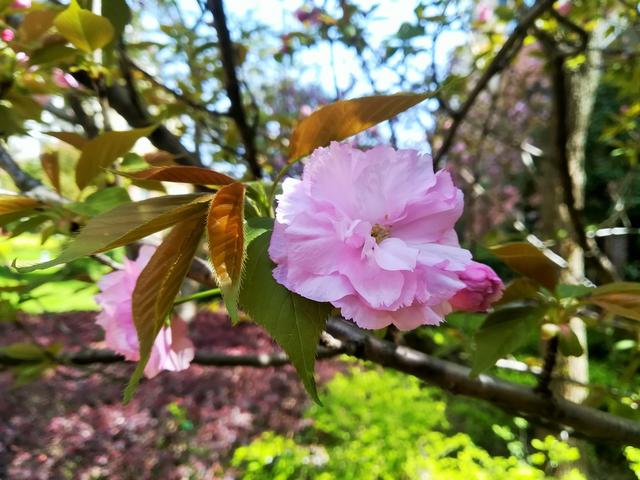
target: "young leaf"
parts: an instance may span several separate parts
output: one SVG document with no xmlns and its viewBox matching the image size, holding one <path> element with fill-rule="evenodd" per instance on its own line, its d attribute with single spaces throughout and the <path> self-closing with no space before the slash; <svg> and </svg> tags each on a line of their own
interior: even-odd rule
<svg viewBox="0 0 640 480">
<path fill-rule="evenodd" d="M 400 93 L 393 95 L 378 95 L 350 100 L 337 101 L 320 109 L 301 121 L 297 126 L 292 136 L 289 157 L 291 162 L 309 154 L 316 148 L 328 145 L 332 141 L 338 141 L 358 133 L 391 118 L 430 97 L 430 94 L 416 94 Z"/>
<path fill-rule="evenodd" d="M 89 217 L 97 216 L 110 210 L 120 205 L 131 202 L 129 195 L 126 189 L 122 187 L 109 187 L 98 191 L 88 196 L 83 202 L 76 202 L 64 207 L 75 213 Z"/>
<path fill-rule="evenodd" d="M 217 192 L 210 205 L 207 222 L 208 240 L 210 256 L 218 284 L 222 292 L 227 311 L 234 322 L 238 321 L 237 305 L 244 257 L 244 206 L 245 186 L 239 183 L 234 183 L 223 187 Z"/>
<path fill-rule="evenodd" d="M 640 283 L 630 282 L 614 282 L 591 290 L 591 294 L 585 297 L 581 298 L 582 302 L 596 305 L 612 313 L 628 318 L 636 320 L 640 320 Z"/>
<path fill-rule="evenodd" d="M 247 246 L 247 260 L 245 266 L 245 275 L 240 293 L 240 306 L 257 323 L 263 326 L 288 355 L 310 396 L 319 403 L 314 377 L 314 367 L 318 341 L 331 310 L 331 306 L 306 299 L 288 290 L 273 279 L 272 272 L 274 265 L 268 255 L 268 248 L 272 232 L 266 231 L 253 239 Z"/>
<path fill-rule="evenodd" d="M 173 306 L 173 302 L 190 267 L 203 233 L 205 222 L 204 213 L 176 225 L 154 253 L 149 262 L 138 278 L 132 297 L 132 311 L 139 342 L 140 359 L 125 391 L 124 399 L 127 403 L 132 397 L 143 373 L 150 356 L 153 345 Z"/>
<path fill-rule="evenodd" d="M 526 242 L 514 242 L 496 246 L 491 248 L 491 251 L 501 260 L 514 271 L 534 280 L 551 291 L 553 291 L 557 283 L 561 268 L 548 258 L 544 253 L 534 246 Z"/>
<path fill-rule="evenodd" d="M 34 208 L 41 204 L 39 201 L 31 198 L 17 195 L 0 195 L 0 216 L 10 214 L 32 210 Z"/>
<path fill-rule="evenodd" d="M 59 14 L 55 19 L 53 23 L 61 35 L 77 47 L 86 52 L 90 53 L 105 46 L 110 43 L 114 35 L 114 29 L 108 19 L 95 14 L 88 10 L 83 9 L 78 5 L 77 0 L 71 0 L 68 8 Z"/>
<path fill-rule="evenodd" d="M 24 18 L 20 26 L 19 33 L 21 40 L 28 43 L 37 40 L 48 30 L 53 26 L 53 21 L 57 14 L 57 12 L 53 10 L 35 10 L 28 13 Z"/>
<path fill-rule="evenodd" d="M 499 309 L 488 315 L 475 336 L 475 349 L 472 361 L 472 375 L 476 375 L 492 367 L 498 359 L 513 352 L 527 340 L 529 336 L 537 327 L 538 322 L 543 318 L 547 308 L 540 306 L 518 306 Z"/>
<path fill-rule="evenodd" d="M 55 190 L 59 193 L 61 192 L 60 188 L 60 171 L 58 153 L 56 152 L 46 152 L 41 154 L 40 159 L 42 168 Z"/>
<path fill-rule="evenodd" d="M 182 183 L 189 183 L 197 185 L 227 185 L 236 182 L 236 180 L 224 174 L 203 168 L 188 166 L 160 166 L 134 172 L 113 171 L 117 174 L 129 178 L 139 180 L 145 180 L 162 181 Z"/>
<path fill-rule="evenodd" d="M 149 127 L 137 129 L 129 131 L 117 131 L 107 132 L 87 142 L 81 149 L 82 152 L 76 167 L 76 183 L 80 189 L 85 188 L 91 180 L 97 176 L 103 168 L 110 166 L 116 160 L 131 150 L 136 142 L 141 138 L 149 135 L 158 127 L 153 126 Z"/>
<path fill-rule="evenodd" d="M 560 352 L 565 356 L 574 356 L 578 357 L 582 355 L 584 351 L 579 339 L 569 324 L 564 324 L 560 326 L 558 334 Z"/>
<path fill-rule="evenodd" d="M 512 302 L 526 300 L 535 300 L 538 296 L 539 285 L 530 279 L 525 277 L 520 277 L 511 281 L 506 287 L 501 298 L 494 304 L 496 306 L 501 305 L 505 305 Z"/>
<path fill-rule="evenodd" d="M 51 131 L 49 132 L 43 132 L 47 135 L 52 136 L 74 147 L 79 150 L 83 148 L 89 140 L 81 135 L 74 132 L 55 132 Z"/>
<path fill-rule="evenodd" d="M 179 222 L 203 216 L 207 209 L 210 196 L 186 195 L 166 196 L 148 199 L 140 202 L 124 204 L 108 212 L 91 219 L 74 240 L 62 253 L 59 257 L 47 262 L 27 267 L 16 268 L 19 272 L 23 273 L 54 266 L 62 263 L 66 263 L 81 257 L 109 250 L 132 242 L 167 228 Z"/>
</svg>

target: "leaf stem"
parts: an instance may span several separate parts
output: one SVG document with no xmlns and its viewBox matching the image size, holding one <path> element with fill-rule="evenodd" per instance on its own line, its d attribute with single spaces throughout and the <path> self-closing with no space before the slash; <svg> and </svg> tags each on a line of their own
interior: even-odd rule
<svg viewBox="0 0 640 480">
<path fill-rule="evenodd" d="M 189 301 L 198 300 L 211 297 L 221 297 L 221 292 L 219 288 L 215 288 L 213 289 L 207 290 L 190 295 L 176 298 L 174 302 L 174 306 L 189 302 Z"/>
</svg>

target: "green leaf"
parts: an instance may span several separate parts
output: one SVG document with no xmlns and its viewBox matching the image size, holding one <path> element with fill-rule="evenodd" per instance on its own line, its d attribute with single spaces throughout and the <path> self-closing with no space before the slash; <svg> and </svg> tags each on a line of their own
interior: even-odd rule
<svg viewBox="0 0 640 480">
<path fill-rule="evenodd" d="M 245 225 L 245 248 L 248 248 L 248 245 L 261 235 L 267 232 L 271 232 L 273 230 L 274 220 L 273 218 L 263 217 L 254 217 L 246 220 Z"/>
<path fill-rule="evenodd" d="M 513 280 L 507 285 L 501 298 L 494 304 L 495 306 L 504 305 L 517 301 L 528 300 L 534 300 L 538 298 L 538 291 L 539 287 L 537 283 L 526 277 L 520 277 Z"/>
<path fill-rule="evenodd" d="M 125 29 L 126 25 L 131 22 L 132 17 L 130 8 L 125 0 L 107 0 L 102 2 L 101 7 L 102 16 L 109 20 L 114 28 L 114 43 L 121 36 Z"/>
<path fill-rule="evenodd" d="M 44 359 L 46 356 L 46 352 L 39 346 L 32 343 L 20 342 L 18 343 L 14 343 L 6 346 L 0 347 L 0 353 L 17 360 L 24 360 L 31 361 Z"/>
<path fill-rule="evenodd" d="M 561 299 L 570 298 L 580 298 L 585 296 L 591 293 L 595 289 L 582 285 L 573 285 L 559 284 L 556 288 L 556 293 L 557 297 Z"/>
<path fill-rule="evenodd" d="M 205 215 L 211 196 L 192 195 L 165 196 L 122 205 L 108 212 L 92 218 L 68 247 L 64 250 L 60 256 L 50 261 L 27 267 L 16 268 L 19 272 L 23 273 L 67 263 L 81 257 L 109 250 L 130 243 L 167 228 L 179 222 Z"/>
<path fill-rule="evenodd" d="M 66 206 L 67 209 L 84 216 L 91 217 L 104 213 L 120 205 L 131 202 L 129 195 L 126 189 L 121 187 L 109 187 L 97 191 L 89 196 L 82 202 L 77 202 Z"/>
<path fill-rule="evenodd" d="M 86 52 L 90 53 L 105 46 L 110 43 L 114 35 L 114 28 L 108 19 L 95 14 L 88 10 L 83 9 L 78 5 L 77 0 L 71 0 L 68 8 L 59 14 L 55 19 L 53 23 L 61 35 L 77 47 Z"/>
<path fill-rule="evenodd" d="M 138 278 L 132 297 L 132 305 L 133 319 L 138 337 L 140 349 L 140 359 L 125 391 L 124 401 L 128 402 L 133 395 L 150 357 L 152 347 L 173 306 L 174 300 L 189 269 L 201 239 L 205 225 L 205 213 L 182 222 L 176 225 L 154 253 L 149 262 Z"/>
<path fill-rule="evenodd" d="M 393 95 L 378 95 L 349 100 L 338 101 L 322 108 L 299 122 L 292 135 L 289 158 L 292 162 L 307 155 L 317 148 L 328 145 L 332 141 L 339 141 L 356 134 L 393 117 L 432 96 L 431 94 L 418 94 L 400 93 Z"/>
<path fill-rule="evenodd" d="M 64 63 L 67 61 L 71 60 L 80 52 L 76 49 L 60 43 L 52 43 L 44 46 L 34 51 L 29 60 L 30 65 L 36 66 L 40 66 L 52 64 L 56 66 Z"/>
<path fill-rule="evenodd" d="M 475 336 L 475 349 L 472 361 L 472 375 L 476 375 L 485 371 L 493 366 L 497 360 L 511 353 L 523 344 L 529 337 L 531 333 L 537 329 L 537 323 L 545 316 L 546 308 L 539 306 L 517 306 L 503 308 L 489 314 Z"/>
<path fill-rule="evenodd" d="M 560 272 L 560 267 L 547 257 L 544 253 L 534 246 L 527 242 L 514 242 L 496 246 L 491 248 L 492 253 L 496 255 L 501 260 L 514 271 L 534 280 L 552 292 L 557 284 Z"/>
<path fill-rule="evenodd" d="M 580 299 L 583 303 L 596 305 L 614 314 L 636 320 L 640 320 L 640 283 L 632 282 L 615 282 L 591 290 L 591 294 Z"/>
<path fill-rule="evenodd" d="M 319 403 L 314 377 L 315 358 L 319 339 L 331 310 L 331 306 L 306 299 L 288 290 L 273 279 L 272 271 L 275 266 L 268 256 L 268 248 L 272 232 L 267 231 L 255 237 L 247 247 L 247 258 L 245 268 L 245 276 L 240 293 L 240 306 L 255 322 L 263 326 L 288 355 L 310 396 Z"/>
<path fill-rule="evenodd" d="M 562 354 L 566 356 L 574 356 L 578 357 L 582 355 L 584 351 L 579 339 L 571 327 L 567 324 L 561 325 L 558 333 L 559 345 L 559 349 Z"/>
<path fill-rule="evenodd" d="M 136 129 L 128 131 L 117 131 L 107 132 L 96 137 L 90 140 L 80 148 L 82 152 L 76 167 L 76 183 L 80 189 L 85 188 L 104 168 L 108 167 L 115 162 L 115 160 L 129 152 L 140 138 L 150 135 L 158 126 L 151 126 L 144 128 Z"/>
<path fill-rule="evenodd" d="M 245 252 L 244 245 L 244 208 L 245 186 L 239 183 L 234 183 L 223 187 L 217 192 L 210 204 L 207 222 L 208 241 L 210 257 L 216 277 L 217 282 L 222 292 L 225 305 L 230 316 L 235 324 L 238 320 L 237 303 L 241 280 L 241 275 Z"/>
</svg>

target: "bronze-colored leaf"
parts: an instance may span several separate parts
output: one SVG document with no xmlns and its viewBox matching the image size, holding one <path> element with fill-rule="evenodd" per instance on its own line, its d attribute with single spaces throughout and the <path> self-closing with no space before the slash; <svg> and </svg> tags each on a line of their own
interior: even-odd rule
<svg viewBox="0 0 640 480">
<path fill-rule="evenodd" d="M 0 195 L 0 215 L 4 215 L 33 209 L 41 203 L 39 201 L 28 197 L 17 195 Z"/>
<path fill-rule="evenodd" d="M 197 185 L 227 185 L 236 182 L 236 180 L 224 174 L 203 168 L 190 166 L 163 166 L 159 167 L 154 167 L 140 171 L 134 172 L 125 172 L 119 171 L 113 172 L 126 177 L 137 180 L 147 180 L 162 181 L 182 183 L 189 183 Z"/>
<path fill-rule="evenodd" d="M 204 214 L 177 224 L 154 253 L 149 262 L 138 278 L 132 297 L 133 320 L 137 331 L 140 349 L 140 359 L 136 368 L 125 391 L 125 403 L 130 400 L 143 373 L 150 356 L 152 347 L 172 308 L 174 300 L 190 267 L 203 233 L 205 222 Z"/>
<path fill-rule="evenodd" d="M 58 152 L 46 152 L 41 154 L 40 158 L 42 167 L 47 177 L 56 191 L 56 192 L 61 193 L 60 180 L 60 170 L 59 163 Z"/>
<path fill-rule="evenodd" d="M 219 285 L 229 314 L 234 322 L 238 321 L 237 306 L 244 254 L 244 207 L 245 185 L 238 183 L 234 183 L 223 187 L 216 194 L 210 205 L 207 223 L 210 256 Z"/>
<path fill-rule="evenodd" d="M 325 106 L 299 122 L 292 136 L 289 156 L 291 162 L 307 155 L 317 148 L 328 145 L 332 141 L 339 141 L 389 119 L 430 97 L 430 94 L 420 94 L 401 93 L 393 95 L 379 95 L 339 101 Z"/>
<path fill-rule="evenodd" d="M 79 150 L 81 150 L 89 140 L 81 135 L 77 133 L 73 132 L 43 132 L 47 135 L 52 136 L 74 147 Z"/>
<path fill-rule="evenodd" d="M 105 213 L 92 218 L 68 247 L 64 250 L 60 256 L 50 261 L 27 267 L 17 268 L 22 272 L 28 272 L 69 262 L 81 257 L 109 250 L 132 242 L 167 228 L 180 222 L 205 215 L 211 196 L 185 195 L 152 198 L 139 202 L 123 204 Z"/>
<path fill-rule="evenodd" d="M 553 292 L 558 281 L 560 272 L 560 267 L 556 264 L 537 248 L 529 243 L 525 242 L 514 242 L 496 246 L 491 248 L 491 251 L 501 260 L 514 271 L 534 280 L 551 291 Z"/>
<path fill-rule="evenodd" d="M 128 131 L 113 131 L 104 133 L 88 141 L 81 149 L 82 152 L 76 167 L 76 183 L 80 189 L 85 188 L 103 169 L 108 167 L 120 157 L 129 152 L 140 138 L 150 135 L 157 127 L 152 126 L 150 127 L 135 129 Z"/>
</svg>

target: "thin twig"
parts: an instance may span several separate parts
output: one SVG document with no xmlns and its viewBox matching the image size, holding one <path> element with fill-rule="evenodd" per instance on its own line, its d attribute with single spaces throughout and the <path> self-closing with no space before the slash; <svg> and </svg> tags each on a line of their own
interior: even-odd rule
<svg viewBox="0 0 640 480">
<path fill-rule="evenodd" d="M 262 178 L 262 169 L 258 162 L 255 140 L 255 130 L 248 124 L 240 90 L 240 84 L 238 80 L 236 70 L 234 48 L 227 25 L 226 17 L 222 0 L 208 0 L 207 5 L 214 18 L 214 26 L 217 33 L 222 63 L 225 75 L 225 84 L 228 96 L 231 103 L 230 114 L 234 120 L 244 144 L 245 152 L 245 159 L 254 178 Z"/>
<path fill-rule="evenodd" d="M 528 30 L 540 16 L 544 14 L 553 4 L 555 0 L 538 0 L 534 6 L 526 13 L 493 59 L 472 90 L 464 103 L 453 115 L 453 121 L 450 128 L 448 129 L 442 145 L 434 157 L 434 164 L 439 165 L 442 159 L 448 152 L 453 144 L 457 131 L 474 104 L 479 95 L 486 87 L 495 74 L 503 70 L 508 64 L 511 59 L 519 50 L 526 35 Z"/>
</svg>

